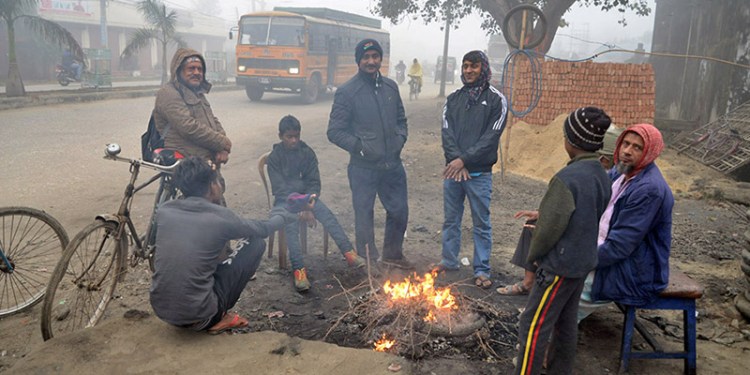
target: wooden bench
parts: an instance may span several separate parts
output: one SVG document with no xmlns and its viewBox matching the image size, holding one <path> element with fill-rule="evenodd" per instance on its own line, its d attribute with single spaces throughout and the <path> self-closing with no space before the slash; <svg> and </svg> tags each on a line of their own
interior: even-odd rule
<svg viewBox="0 0 750 375">
<path fill-rule="evenodd" d="M 631 358 L 656 359 L 684 359 L 684 374 L 695 375 L 697 370 L 696 329 L 696 301 L 703 295 L 703 288 L 696 282 L 680 271 L 675 269 L 670 269 L 669 283 L 666 289 L 660 293 L 659 298 L 650 304 L 638 307 L 619 304 L 618 305 L 625 315 L 623 327 L 623 332 L 621 349 L 620 372 L 627 372 Z M 636 309 L 665 310 L 683 310 L 683 351 L 677 352 L 665 352 L 656 340 L 637 320 Z M 654 350 L 652 352 L 632 351 L 632 343 L 634 327 Z"/>
</svg>

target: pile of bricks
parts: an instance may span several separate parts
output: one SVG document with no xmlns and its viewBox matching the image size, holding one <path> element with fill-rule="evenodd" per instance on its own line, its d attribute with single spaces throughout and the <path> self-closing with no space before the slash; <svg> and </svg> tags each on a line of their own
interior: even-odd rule
<svg viewBox="0 0 750 375">
<path fill-rule="evenodd" d="M 596 106 L 605 110 L 617 126 L 621 127 L 644 122 L 653 124 L 655 108 L 655 84 L 653 68 L 650 64 L 597 63 L 591 62 L 577 63 L 554 61 L 542 61 L 542 91 L 538 106 L 521 120 L 532 125 L 547 125 L 557 116 L 568 113 L 576 108 L 586 106 Z M 517 59 L 513 80 L 513 110 L 520 111 L 526 109 L 530 103 L 532 90 L 532 78 L 529 61 L 522 59 Z M 504 87 L 503 91 L 507 96 L 510 88 Z"/>
</svg>

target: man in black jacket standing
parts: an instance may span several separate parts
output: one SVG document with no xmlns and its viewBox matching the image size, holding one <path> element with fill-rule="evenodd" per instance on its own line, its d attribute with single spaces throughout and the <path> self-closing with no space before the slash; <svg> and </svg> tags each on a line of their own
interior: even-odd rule
<svg viewBox="0 0 750 375">
<path fill-rule="evenodd" d="M 500 92 L 489 84 L 491 72 L 487 55 L 480 51 L 471 51 L 464 56 L 462 63 L 462 73 L 461 78 L 464 86 L 447 97 L 443 112 L 442 142 L 446 165 L 443 171 L 444 183 L 444 214 L 442 260 L 435 270 L 457 270 L 460 266 L 458 259 L 461 246 L 461 225 L 465 201 L 468 197 L 472 215 L 474 248 L 473 269 L 476 286 L 486 289 L 492 286 L 489 263 L 492 243 L 492 228 L 490 220 L 490 203 L 492 191 L 492 167 L 497 162 L 499 139 L 504 129 L 507 119 L 507 101 Z"/>
<path fill-rule="evenodd" d="M 374 208 L 375 196 L 379 197 L 387 213 L 381 262 L 385 265 L 412 270 L 413 266 L 403 255 L 403 240 L 408 220 L 408 208 L 406 175 L 400 156 L 401 151 L 407 138 L 407 121 L 397 85 L 393 80 L 383 77 L 379 71 L 384 51 L 375 39 L 364 39 L 355 47 L 355 59 L 359 68 L 358 73 L 336 91 L 328 126 L 327 135 L 329 140 L 350 153 L 348 172 L 355 216 L 355 227 L 356 249 L 360 256 L 366 256 L 367 247 L 371 259 L 377 259 L 379 253 L 374 240 Z"/>
</svg>

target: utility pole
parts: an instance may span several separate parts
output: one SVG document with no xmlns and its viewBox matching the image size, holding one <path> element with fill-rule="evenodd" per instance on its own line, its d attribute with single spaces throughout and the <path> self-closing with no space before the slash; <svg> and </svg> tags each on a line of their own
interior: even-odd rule
<svg viewBox="0 0 750 375">
<path fill-rule="evenodd" d="M 451 25 L 451 19 L 450 15 L 447 15 L 446 18 L 443 53 L 441 71 L 441 82 L 438 97 L 441 98 L 445 97 L 445 89 L 447 73 L 448 52 L 449 40 L 449 32 Z"/>
<path fill-rule="evenodd" d="M 104 49 L 108 48 L 107 20 L 106 13 L 106 0 L 100 0 L 100 40 L 101 48 Z"/>
</svg>

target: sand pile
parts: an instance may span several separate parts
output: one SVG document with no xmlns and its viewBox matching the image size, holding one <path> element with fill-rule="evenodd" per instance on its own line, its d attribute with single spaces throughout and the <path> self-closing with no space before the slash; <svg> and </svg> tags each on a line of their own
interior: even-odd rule
<svg viewBox="0 0 750 375">
<path fill-rule="evenodd" d="M 506 173 L 512 173 L 547 182 L 559 170 L 567 164 L 569 158 L 563 147 L 564 138 L 562 127 L 566 114 L 561 114 L 547 126 L 530 125 L 523 122 L 518 122 L 504 132 L 501 142 L 502 149 L 506 164 Z M 657 160 L 657 164 L 663 173 L 674 193 L 682 193 L 690 191 L 698 180 L 706 180 L 727 179 L 724 175 L 667 148 Z M 510 146 L 506 150 L 506 140 L 510 135 Z M 500 169 L 499 162 L 496 168 Z"/>
</svg>

